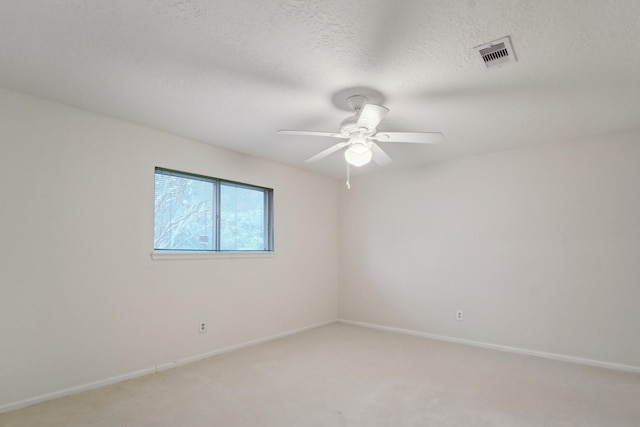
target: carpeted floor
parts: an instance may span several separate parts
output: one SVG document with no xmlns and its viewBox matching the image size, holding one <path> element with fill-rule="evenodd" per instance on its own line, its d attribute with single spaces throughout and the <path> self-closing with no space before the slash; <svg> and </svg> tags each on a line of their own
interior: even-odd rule
<svg viewBox="0 0 640 427">
<path fill-rule="evenodd" d="M 59 427 L 116 426 L 120 427 L 283 426 L 561 426 L 640 426 L 640 375 L 500 352 L 336 323 L 275 341 L 221 355 L 190 365 L 0 415 L 0 427 Z"/>
</svg>

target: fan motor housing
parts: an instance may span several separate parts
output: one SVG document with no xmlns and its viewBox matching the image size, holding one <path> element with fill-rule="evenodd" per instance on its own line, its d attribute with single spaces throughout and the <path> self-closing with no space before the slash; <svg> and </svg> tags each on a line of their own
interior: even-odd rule
<svg viewBox="0 0 640 427">
<path fill-rule="evenodd" d="M 358 130 L 357 121 L 357 115 L 355 115 L 347 118 L 341 122 L 340 127 L 340 132 L 344 135 L 350 135 L 354 132 Z"/>
</svg>

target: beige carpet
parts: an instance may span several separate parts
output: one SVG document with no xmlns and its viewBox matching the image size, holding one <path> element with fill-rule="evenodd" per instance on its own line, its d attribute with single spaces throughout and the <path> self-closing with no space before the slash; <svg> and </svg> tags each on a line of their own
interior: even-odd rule
<svg viewBox="0 0 640 427">
<path fill-rule="evenodd" d="M 0 415 L 0 427 L 75 426 L 197 427 L 204 426 L 490 426 L 640 426 L 640 374 L 627 373 L 499 352 L 341 324 L 333 324 L 286 338 L 214 357 L 194 364 Z"/>
</svg>

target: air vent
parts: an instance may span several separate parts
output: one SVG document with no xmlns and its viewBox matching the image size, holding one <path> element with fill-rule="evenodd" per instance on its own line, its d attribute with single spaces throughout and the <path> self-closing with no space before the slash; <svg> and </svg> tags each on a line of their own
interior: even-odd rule
<svg viewBox="0 0 640 427">
<path fill-rule="evenodd" d="M 508 36 L 474 48 L 478 52 L 486 69 L 503 66 L 516 61 L 515 55 Z"/>
</svg>

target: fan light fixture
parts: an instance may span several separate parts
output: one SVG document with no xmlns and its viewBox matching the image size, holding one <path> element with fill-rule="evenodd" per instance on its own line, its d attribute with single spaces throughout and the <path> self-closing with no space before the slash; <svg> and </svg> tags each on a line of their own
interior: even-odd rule
<svg viewBox="0 0 640 427">
<path fill-rule="evenodd" d="M 372 153 L 370 149 L 366 145 L 362 144 L 352 144 L 345 152 L 345 158 L 348 163 L 353 166 L 358 167 L 368 164 L 372 159 Z"/>
</svg>

